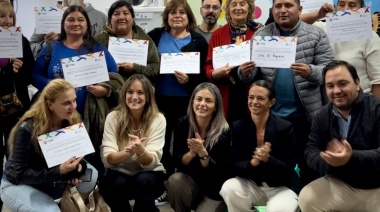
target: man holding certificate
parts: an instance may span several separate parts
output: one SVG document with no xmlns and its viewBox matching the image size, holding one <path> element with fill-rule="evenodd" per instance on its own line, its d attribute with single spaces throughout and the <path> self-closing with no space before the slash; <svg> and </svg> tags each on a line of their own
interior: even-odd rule
<svg viewBox="0 0 380 212">
<path fill-rule="evenodd" d="M 282 37 L 274 37 L 277 36 L 289 36 L 297 38 L 297 44 L 296 51 L 294 55 L 295 61 L 290 66 L 277 68 L 269 67 L 254 67 L 254 69 L 240 69 L 239 72 L 241 79 L 247 82 L 258 79 L 264 79 L 273 83 L 274 87 L 277 92 L 276 97 L 276 102 L 272 108 L 272 113 L 285 119 L 293 123 L 297 149 L 297 162 L 300 168 L 300 177 L 306 184 L 316 177 L 306 165 L 303 157 L 303 153 L 310 129 L 312 119 L 322 106 L 320 87 L 322 83 L 322 74 L 321 72 L 325 65 L 333 59 L 333 53 L 325 33 L 320 29 L 302 22 L 299 17 L 302 11 L 299 0 L 274 0 L 272 11 L 275 23 L 272 23 L 257 31 L 256 35 L 261 36 L 271 36 L 275 39 L 282 40 Z M 272 52 L 268 48 L 264 55 L 272 55 L 277 54 L 281 49 L 276 52 Z M 272 41 L 256 41 L 254 36 L 250 42 L 259 43 L 274 42 Z M 252 45 L 252 55 L 257 53 L 254 45 Z M 273 64 L 277 63 L 277 59 L 273 59 Z"/>
<path fill-rule="evenodd" d="M 56 212 L 61 211 L 54 200 L 62 197 L 67 181 L 76 186 L 79 192 L 91 192 L 95 187 L 98 175 L 97 170 L 92 166 L 81 161 L 84 155 L 75 155 L 74 153 L 68 158 L 61 158 L 64 162 L 60 164 L 49 168 L 47 164 L 48 157 L 42 153 L 39 143 L 38 136 L 43 135 L 50 138 L 45 142 L 53 142 L 55 137 L 62 128 L 77 124 L 81 122 L 79 115 L 76 111 L 76 99 L 75 88 L 65 80 L 59 79 L 51 81 L 44 89 L 36 102 L 20 119 L 12 130 L 9 137 L 9 146 L 10 156 L 5 166 L 5 175 L 3 175 L 1 185 L 1 197 L 6 207 L 13 211 L 47 211 Z M 92 176 L 85 182 L 79 179 L 87 169 L 92 169 Z M 52 135 L 52 131 L 57 132 L 57 134 Z M 55 147 L 62 150 L 62 146 Z M 67 143 L 72 142 L 68 139 Z"/>
</svg>

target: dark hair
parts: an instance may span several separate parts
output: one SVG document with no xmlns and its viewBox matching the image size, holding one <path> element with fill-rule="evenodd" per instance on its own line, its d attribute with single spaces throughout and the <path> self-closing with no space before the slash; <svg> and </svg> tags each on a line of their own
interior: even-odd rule
<svg viewBox="0 0 380 212">
<path fill-rule="evenodd" d="M 220 4 L 221 6 L 222 4 L 222 0 L 219 0 Z M 204 1 L 205 0 L 200 1 L 203 3 Z"/>
<path fill-rule="evenodd" d="M 133 8 L 130 3 L 129 3 L 126 1 L 119 1 L 121 0 L 114 2 L 110 7 L 108 11 L 108 23 L 111 23 L 112 16 L 116 9 L 120 8 L 121 7 L 125 7 L 123 6 L 127 7 L 127 8 L 131 14 L 131 15 L 133 19 L 135 18 L 135 14 Z"/>
<path fill-rule="evenodd" d="M 357 3 L 359 3 L 361 8 L 363 8 L 365 5 L 364 0 L 355 0 L 359 2 Z M 337 4 L 339 4 L 340 0 L 338 0 Z"/>
<path fill-rule="evenodd" d="M 186 13 L 188 20 L 188 24 L 186 28 L 189 31 L 195 29 L 196 27 L 197 26 L 195 17 L 191 9 L 191 8 L 187 2 L 188 1 L 180 0 L 171 0 L 167 5 L 164 10 L 162 14 L 163 23 L 162 26 L 166 29 L 164 30 L 170 31 L 171 28 L 168 22 L 168 17 L 170 12 L 176 9 L 181 6 L 183 7 Z"/>
<path fill-rule="evenodd" d="M 349 63 L 345 61 L 339 60 L 332 60 L 330 63 L 325 66 L 322 72 L 323 78 L 325 82 L 325 77 L 327 72 L 330 70 L 336 69 L 337 67 L 342 66 L 346 67 L 351 75 L 355 83 L 358 80 L 360 80 L 358 76 L 357 71 L 355 67 Z"/>
<path fill-rule="evenodd" d="M 254 86 L 259 86 L 267 89 L 268 91 L 268 96 L 269 100 L 271 100 L 275 98 L 275 90 L 272 84 L 267 81 L 263 80 L 258 80 L 256 81 L 251 84 L 250 89 Z"/>
<path fill-rule="evenodd" d="M 87 29 L 83 37 L 83 44 L 80 46 L 79 51 L 79 52 L 85 47 L 86 47 L 90 50 L 88 51 L 91 52 L 93 51 L 93 47 L 95 43 L 95 41 L 92 35 L 92 34 L 91 30 L 92 26 L 87 13 L 84 8 L 80 7 L 82 6 L 73 5 L 71 6 L 70 6 L 64 11 L 61 22 L 61 32 L 59 38 L 60 41 L 64 41 L 67 37 L 67 34 L 64 28 L 64 24 L 65 20 L 70 13 L 75 12 L 79 12 L 84 16 L 87 23 Z"/>
<path fill-rule="evenodd" d="M 300 6 L 300 0 L 294 0 L 295 3 L 299 6 Z M 272 6 L 273 5 L 274 5 L 275 0 L 273 0 Z"/>
</svg>

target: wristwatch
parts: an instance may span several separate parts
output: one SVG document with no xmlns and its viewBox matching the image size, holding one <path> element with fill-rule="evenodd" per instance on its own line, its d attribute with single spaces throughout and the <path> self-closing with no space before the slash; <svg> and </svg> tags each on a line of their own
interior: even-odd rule
<svg viewBox="0 0 380 212">
<path fill-rule="evenodd" d="M 200 160 L 207 160 L 209 157 L 209 155 L 205 155 L 207 156 L 199 157 Z"/>
</svg>

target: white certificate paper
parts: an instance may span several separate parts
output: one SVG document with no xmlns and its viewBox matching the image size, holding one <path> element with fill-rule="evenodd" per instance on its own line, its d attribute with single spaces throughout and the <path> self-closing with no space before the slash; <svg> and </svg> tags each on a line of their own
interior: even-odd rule
<svg viewBox="0 0 380 212">
<path fill-rule="evenodd" d="M 111 54 L 117 63 L 127 62 L 134 63 L 146 66 L 147 64 L 148 49 L 149 45 L 149 40 L 144 40 L 130 39 L 111 37 L 109 39 L 108 49 Z"/>
<path fill-rule="evenodd" d="M 366 8 L 362 8 L 358 10 L 354 11 L 349 10 L 339 11 L 333 13 L 329 13 L 326 19 L 327 34 L 329 39 L 329 43 L 333 43 L 345 41 L 364 40 L 372 38 L 372 22 L 371 17 L 372 17 L 369 6 Z"/>
<path fill-rule="evenodd" d="M 238 66 L 246 62 L 250 61 L 250 41 L 245 41 L 239 44 L 233 44 L 220 46 L 213 48 L 213 68 L 216 69 L 225 66 L 228 62 L 229 66 Z"/>
<path fill-rule="evenodd" d="M 77 56 L 61 59 L 61 63 L 64 75 L 64 79 L 69 82 L 75 87 L 80 87 L 94 84 L 102 82 L 109 81 L 109 77 L 107 68 L 106 59 L 103 51 L 92 53 L 90 54 Z"/>
<path fill-rule="evenodd" d="M 333 0 L 300 0 L 300 3 L 302 7 L 302 14 L 318 11 L 319 11 L 323 4 L 327 3 L 333 5 L 335 5 L 334 4 Z"/>
<path fill-rule="evenodd" d="M 21 27 L 12 27 L 5 29 L 1 27 L 0 28 L 0 58 L 22 58 L 23 56 L 22 36 Z"/>
<path fill-rule="evenodd" d="M 295 63 L 296 52 L 297 42 L 297 37 L 273 36 L 256 36 L 251 39 L 252 45 L 252 55 L 251 59 L 255 62 L 257 67 L 263 67 L 284 68 L 289 68 L 293 62 Z"/>
<path fill-rule="evenodd" d="M 35 16 L 36 34 L 46 34 L 53 31 L 54 32 L 59 33 L 61 30 L 61 21 L 63 13 L 66 8 L 60 7 L 53 7 L 48 6 L 44 7 L 36 7 L 34 8 L 35 12 Z"/>
<path fill-rule="evenodd" d="M 49 168 L 63 163 L 64 162 L 73 157 L 81 157 L 88 154 L 95 152 L 94 148 L 87 132 L 82 121 L 82 123 L 78 124 L 54 131 L 38 136 L 38 142 L 40 146 L 45 159 Z"/>
<path fill-rule="evenodd" d="M 161 54 L 160 74 L 170 74 L 174 73 L 175 70 L 180 71 L 187 74 L 199 74 L 200 72 L 200 52 L 181 52 L 177 53 L 165 53 Z"/>
</svg>

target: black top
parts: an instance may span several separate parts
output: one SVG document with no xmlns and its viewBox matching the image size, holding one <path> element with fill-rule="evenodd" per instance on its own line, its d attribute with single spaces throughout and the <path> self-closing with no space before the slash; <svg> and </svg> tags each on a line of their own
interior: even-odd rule
<svg viewBox="0 0 380 212">
<path fill-rule="evenodd" d="M 380 187 L 380 98 L 368 94 L 364 94 L 361 90 L 357 99 L 352 103 L 350 111 L 351 119 L 346 140 L 351 146 L 353 150 L 352 156 L 346 165 L 339 167 L 334 167 L 326 163 L 320 156 L 320 152 L 326 150 L 328 142 L 335 138 L 341 140 L 338 128 L 338 118 L 332 112 L 333 105 L 330 103 L 322 108 L 313 121 L 311 131 L 305 152 L 305 158 L 308 165 L 313 169 L 319 172 L 322 176 L 329 175 L 341 180 L 355 188 L 362 189 L 372 189 Z"/>
<path fill-rule="evenodd" d="M 234 122 L 232 130 L 232 155 L 231 157 L 232 169 L 235 175 L 253 180 L 258 186 L 262 185 L 262 182 L 266 182 L 270 187 L 286 186 L 290 186 L 292 177 L 294 172 L 295 162 L 295 150 L 294 146 L 295 144 L 292 124 L 285 120 L 271 114 L 268 118 L 265 129 L 264 142 L 268 142 L 271 143 L 271 150 L 269 159 L 266 163 L 262 162 L 256 167 L 251 166 L 250 162 L 257 146 L 256 127 L 252 119 L 249 115 L 244 118 Z"/>
<path fill-rule="evenodd" d="M 218 140 L 211 149 L 207 147 L 207 151 L 209 155 L 209 165 L 205 168 L 202 166 L 201 161 L 198 157 L 193 158 L 191 162 L 187 165 L 183 165 L 181 161 L 184 154 L 186 154 L 189 150 L 187 143 L 189 128 L 189 121 L 187 116 L 178 120 L 178 121 L 174 129 L 173 152 L 173 157 L 176 163 L 177 172 L 182 172 L 189 175 L 199 186 L 202 191 L 210 198 L 216 200 L 222 200 L 219 194 L 222 185 L 228 178 L 227 162 L 231 146 L 231 132 L 229 129 L 224 131 L 220 136 Z M 190 137 L 194 138 L 195 134 Z"/>
</svg>

